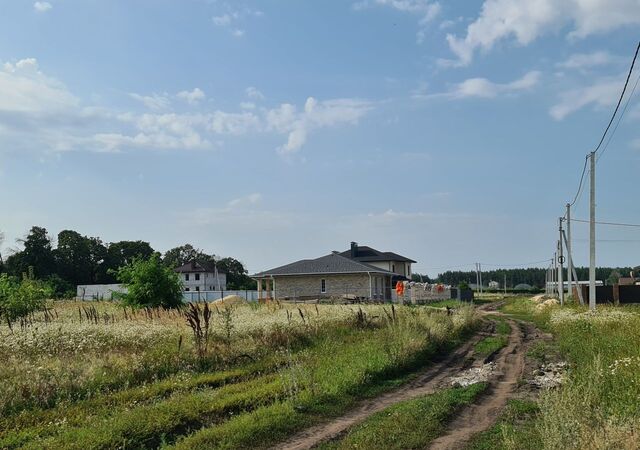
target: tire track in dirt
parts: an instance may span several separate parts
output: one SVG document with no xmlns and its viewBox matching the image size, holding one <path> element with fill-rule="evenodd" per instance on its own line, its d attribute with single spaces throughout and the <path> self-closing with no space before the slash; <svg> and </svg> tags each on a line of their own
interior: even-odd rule
<svg viewBox="0 0 640 450">
<path fill-rule="evenodd" d="M 351 411 L 340 417 L 304 430 L 274 447 L 278 449 L 293 450 L 309 449 L 321 443 L 335 438 L 353 426 L 363 421 L 373 414 L 382 410 L 394 404 L 432 393 L 438 390 L 444 382 L 467 366 L 473 355 L 475 344 L 485 336 L 490 335 L 495 325 L 493 322 L 488 322 L 485 327 L 460 347 L 451 353 L 443 360 L 431 366 L 420 374 L 416 378 L 400 388 L 371 399 L 363 400 Z"/>
<path fill-rule="evenodd" d="M 523 373 L 525 364 L 525 333 L 529 334 L 529 327 L 525 327 L 524 333 L 515 321 L 507 320 L 511 328 L 508 345 L 500 351 L 495 361 L 496 365 L 495 371 L 497 375 L 490 381 L 488 390 L 479 401 L 463 409 L 461 413 L 450 422 L 444 434 L 432 442 L 429 448 L 433 450 L 439 450 L 460 449 L 476 434 L 485 430 L 494 425 L 509 399 L 513 394 Z"/>
</svg>

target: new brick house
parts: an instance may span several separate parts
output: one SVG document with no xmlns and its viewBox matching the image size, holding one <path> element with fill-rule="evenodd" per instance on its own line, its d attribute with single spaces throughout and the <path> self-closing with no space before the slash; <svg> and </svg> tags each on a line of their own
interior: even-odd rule
<svg viewBox="0 0 640 450">
<path fill-rule="evenodd" d="M 349 250 L 342 252 L 335 252 L 318 258 L 301 260 L 252 275 L 258 283 L 259 298 L 285 298 L 308 299 L 328 297 L 357 298 L 387 300 L 391 298 L 391 290 L 397 281 L 411 279 L 411 264 L 416 261 L 392 252 L 382 252 L 367 246 L 359 246 L 353 241 Z"/>
</svg>

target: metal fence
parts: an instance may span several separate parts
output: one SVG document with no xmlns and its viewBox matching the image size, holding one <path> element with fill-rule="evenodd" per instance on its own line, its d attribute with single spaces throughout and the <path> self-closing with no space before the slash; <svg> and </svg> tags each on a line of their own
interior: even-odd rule
<svg viewBox="0 0 640 450">
<path fill-rule="evenodd" d="M 186 302 L 209 302 L 221 299 L 227 296 L 233 295 L 238 296 L 248 301 L 258 301 L 258 290 L 217 290 L 215 291 L 187 291 L 183 292 L 183 300 Z"/>
</svg>

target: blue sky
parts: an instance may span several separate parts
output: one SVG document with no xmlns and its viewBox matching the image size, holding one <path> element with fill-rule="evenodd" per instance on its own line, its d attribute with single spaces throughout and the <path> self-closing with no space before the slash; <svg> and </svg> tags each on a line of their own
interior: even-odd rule
<svg viewBox="0 0 640 450">
<path fill-rule="evenodd" d="M 511 265 L 548 259 L 554 250 L 558 217 L 576 191 L 584 155 L 595 146 L 613 110 L 638 39 L 640 0 L 500 0 L 436 2 L 432 0 L 298 1 L 216 1 L 194 0 L 85 1 L 55 0 L 35 2 L 14 0 L 0 5 L 0 230 L 5 233 L 4 254 L 34 225 L 45 226 L 52 235 L 68 228 L 106 240 L 143 239 L 160 251 L 188 242 L 208 252 L 239 258 L 252 272 L 346 248 L 351 240 L 418 259 L 417 271 L 434 274 L 441 268 L 475 263 Z M 640 104 L 635 96 L 598 168 L 598 218 L 604 220 L 640 223 L 637 199 L 640 158 Z M 598 265 L 640 265 L 640 234 L 633 229 L 599 228 Z M 576 263 L 587 264 L 587 227 L 574 225 Z M 573 217 L 588 218 L 586 194 L 578 203 Z"/>
</svg>

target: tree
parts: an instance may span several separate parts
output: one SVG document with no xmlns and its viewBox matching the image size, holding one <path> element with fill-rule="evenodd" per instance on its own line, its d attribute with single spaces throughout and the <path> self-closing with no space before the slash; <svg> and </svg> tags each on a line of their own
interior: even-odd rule
<svg viewBox="0 0 640 450">
<path fill-rule="evenodd" d="M 215 261 L 215 256 L 205 254 L 202 250 L 194 248 L 191 244 L 184 244 L 184 245 L 173 248 L 165 252 L 163 259 L 164 264 L 171 268 L 175 268 L 185 264 L 186 263 L 194 260 L 200 262 L 211 262 Z"/>
<path fill-rule="evenodd" d="M 25 239 L 18 241 L 24 244 L 24 250 L 11 255 L 7 260 L 8 271 L 13 275 L 19 277 L 28 272 L 31 268 L 36 278 L 44 278 L 55 272 L 55 259 L 51 241 L 46 229 L 42 227 L 33 226 Z"/>
<path fill-rule="evenodd" d="M 620 272 L 616 270 L 612 270 L 607 280 L 607 284 L 610 285 L 618 284 L 619 280 L 621 276 Z"/>
<path fill-rule="evenodd" d="M 249 290 L 256 289 L 256 282 L 248 276 L 248 272 L 240 261 L 230 257 L 225 257 L 216 262 L 217 267 L 220 272 L 226 273 L 227 279 L 227 289 L 245 289 Z"/>
<path fill-rule="evenodd" d="M 121 267 L 117 270 L 117 278 L 127 289 L 127 294 L 119 294 L 124 304 L 139 307 L 153 307 L 176 308 L 183 306 L 182 283 L 177 273 L 162 263 L 158 254 L 154 254 L 149 259 L 136 258 L 128 265 Z"/>
<path fill-rule="evenodd" d="M 106 282 L 110 283 L 115 281 L 113 274 L 120 268 L 129 265 L 136 259 L 148 259 L 153 255 L 154 251 L 148 242 L 139 241 L 121 241 L 109 244 L 105 255 L 104 266 L 106 277 Z"/>
<path fill-rule="evenodd" d="M 89 284 L 93 282 L 92 277 L 91 251 L 89 243 L 89 239 L 72 230 L 63 230 L 58 235 L 58 245 L 55 251 L 57 270 L 57 275 L 64 280 L 74 285 L 83 284 Z"/>
</svg>

